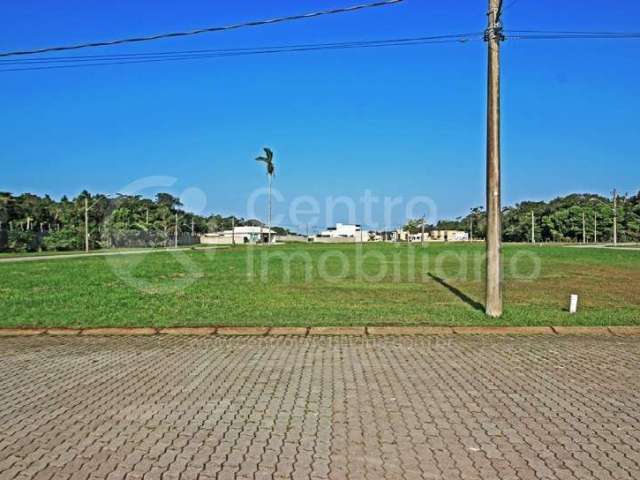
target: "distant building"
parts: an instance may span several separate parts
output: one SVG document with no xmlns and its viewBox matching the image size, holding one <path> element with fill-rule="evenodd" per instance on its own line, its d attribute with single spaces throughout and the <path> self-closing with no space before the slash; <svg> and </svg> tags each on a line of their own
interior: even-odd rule
<svg viewBox="0 0 640 480">
<path fill-rule="evenodd" d="M 347 224 L 337 223 L 335 227 L 330 227 L 318 234 L 314 239 L 320 241 L 350 241 L 358 242 L 362 241 L 365 242 L 370 240 L 370 232 L 366 230 L 362 230 L 361 225 L 355 224 Z"/>
<path fill-rule="evenodd" d="M 469 241 L 469 236 L 468 232 L 461 231 L 457 230 L 435 230 L 428 233 L 430 234 L 431 240 L 436 241 Z"/>
<path fill-rule="evenodd" d="M 308 242 L 309 238 L 306 236 L 293 233 L 287 234 L 279 234 L 275 236 L 275 241 L 281 243 L 295 243 Z"/>
<path fill-rule="evenodd" d="M 335 227 L 330 227 L 326 230 L 319 233 L 318 236 L 323 237 L 335 238 L 337 237 L 352 238 L 360 234 L 361 230 L 361 226 L 356 224 L 347 224 L 337 223 Z"/>
<path fill-rule="evenodd" d="M 394 237 L 396 241 L 412 242 L 431 241 L 439 241 L 443 242 L 450 241 L 458 242 L 459 241 L 469 241 L 469 235 L 467 232 L 455 230 L 440 230 L 424 231 L 424 239 L 422 239 L 422 232 L 412 234 L 405 230 L 397 230 Z"/>
<path fill-rule="evenodd" d="M 227 230 L 220 232 L 209 233 L 202 235 L 200 240 L 202 244 L 233 244 L 235 239 L 235 244 L 245 244 L 268 243 L 269 231 L 268 227 L 254 226 L 239 226 L 232 230 Z M 272 244 L 276 239 L 276 232 L 271 229 L 271 238 Z"/>
</svg>

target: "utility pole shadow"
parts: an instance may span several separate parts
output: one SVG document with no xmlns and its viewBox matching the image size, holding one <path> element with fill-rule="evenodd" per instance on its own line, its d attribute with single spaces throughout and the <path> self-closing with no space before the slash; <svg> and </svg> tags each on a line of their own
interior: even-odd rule
<svg viewBox="0 0 640 480">
<path fill-rule="evenodd" d="M 428 273 L 429 277 L 447 289 L 461 300 L 473 308 L 480 311 L 484 312 L 484 305 L 470 297 L 459 289 L 448 283 L 443 279 L 431 273 Z"/>
</svg>

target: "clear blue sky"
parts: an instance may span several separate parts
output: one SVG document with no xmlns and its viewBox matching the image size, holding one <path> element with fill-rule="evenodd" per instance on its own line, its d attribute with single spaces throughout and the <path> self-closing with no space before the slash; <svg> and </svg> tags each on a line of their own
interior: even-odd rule
<svg viewBox="0 0 640 480">
<path fill-rule="evenodd" d="M 455 217 L 484 202 L 486 52 L 483 42 L 473 43 L 246 57 L 186 62 L 8 73 L 1 73 L 0 160 L 0 190 L 75 195 L 83 189 L 112 193 L 140 177 L 163 175 L 179 178 L 171 191 L 178 193 L 191 186 L 207 193 L 207 212 L 244 214 L 247 195 L 265 184 L 264 168 L 252 160 L 264 144 L 274 147 L 278 169 L 275 184 L 288 201 L 298 195 L 360 197 L 366 188 L 380 196 L 428 195 L 437 202 L 439 217 Z M 570 192 L 634 192 L 640 188 L 640 94 L 640 40 L 604 40 L 510 41 L 503 45 L 503 204 L 529 199 L 547 199 Z M 354 4 L 361 0 L 293 1 L 226 0 L 177 2 L 170 0 L 105 2 L 78 0 L 4 2 L 0 16 L 1 51 L 203 27 Z M 78 52 L 96 54 L 358 40 L 481 31 L 486 21 L 484 0 L 449 2 L 409 0 L 398 6 L 298 22 L 139 45 Z M 505 29 L 639 31 L 640 4 L 634 0 L 607 2 L 592 0 L 518 0 L 504 15 Z"/>
</svg>

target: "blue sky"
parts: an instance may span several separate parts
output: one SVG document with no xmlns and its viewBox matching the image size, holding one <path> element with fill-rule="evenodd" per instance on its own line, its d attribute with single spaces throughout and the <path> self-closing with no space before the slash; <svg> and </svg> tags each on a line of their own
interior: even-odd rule
<svg viewBox="0 0 640 480">
<path fill-rule="evenodd" d="M 439 217 L 455 217 L 484 202 L 486 54 L 483 42 L 247 57 L 79 69 L 0 73 L 2 115 L 0 119 L 0 190 L 75 195 L 83 189 L 114 193 L 134 181 L 149 176 L 169 176 L 178 179 L 169 190 L 177 194 L 194 187 L 207 194 L 206 212 L 245 215 L 248 195 L 266 183 L 263 167 L 252 160 L 266 144 L 276 150 L 277 173 L 274 185 L 285 198 L 274 207 L 282 212 L 295 196 L 311 195 L 323 203 L 325 197 L 345 195 L 358 199 L 366 189 L 381 197 L 429 195 L 437 204 Z M 570 192 L 636 192 L 640 187 L 640 97 L 637 93 L 639 40 L 511 41 L 503 45 L 503 204 L 529 199 L 547 199 Z M 211 26 L 361 3 L 357 0 L 306 1 L 206 0 L 177 2 L 168 0 L 106 2 L 78 0 L 4 2 L 0 18 L 3 51 Z M 119 53 L 359 40 L 480 31 L 485 28 L 486 1 L 437 2 L 409 0 L 398 6 L 298 22 L 118 48 L 93 49 L 76 54 Z M 633 0 L 606 2 L 591 0 L 518 0 L 504 14 L 505 29 L 639 31 L 640 4 Z M 391 223 L 404 221 L 400 209 Z"/>
</svg>

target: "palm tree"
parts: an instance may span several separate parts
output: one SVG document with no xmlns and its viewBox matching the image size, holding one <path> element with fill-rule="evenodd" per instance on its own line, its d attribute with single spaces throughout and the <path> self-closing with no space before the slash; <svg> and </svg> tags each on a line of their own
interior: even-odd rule
<svg viewBox="0 0 640 480">
<path fill-rule="evenodd" d="M 268 179 L 268 244 L 272 243 L 271 242 L 271 220 L 272 208 L 271 193 L 272 179 L 275 169 L 273 161 L 273 153 L 271 149 L 267 147 L 264 147 L 265 156 L 259 156 L 254 160 L 263 162 L 266 164 Z"/>
</svg>

